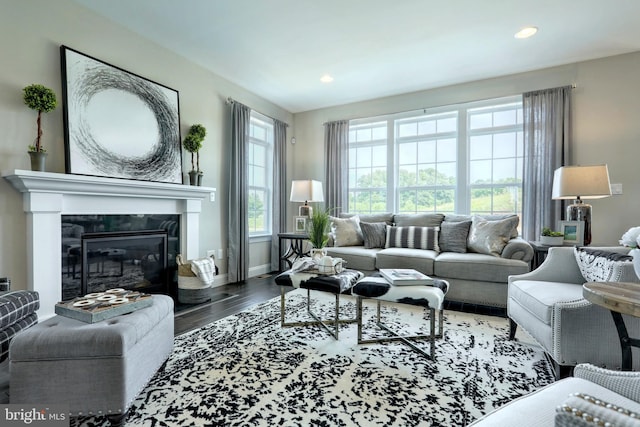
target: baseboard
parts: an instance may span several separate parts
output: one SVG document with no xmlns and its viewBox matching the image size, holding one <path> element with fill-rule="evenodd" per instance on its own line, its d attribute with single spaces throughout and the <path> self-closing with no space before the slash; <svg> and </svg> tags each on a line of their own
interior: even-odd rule
<svg viewBox="0 0 640 427">
<path fill-rule="evenodd" d="M 249 278 L 269 273 L 272 271 L 271 265 L 269 264 L 263 264 L 263 265 L 250 268 L 248 274 Z"/>
<path fill-rule="evenodd" d="M 272 269 L 270 264 L 264 264 L 264 265 L 253 267 L 249 269 L 248 276 L 250 278 L 270 273 Z M 228 276 L 227 274 L 220 274 L 216 276 L 215 275 L 214 280 L 213 287 L 217 287 L 222 286 L 229 283 Z"/>
</svg>

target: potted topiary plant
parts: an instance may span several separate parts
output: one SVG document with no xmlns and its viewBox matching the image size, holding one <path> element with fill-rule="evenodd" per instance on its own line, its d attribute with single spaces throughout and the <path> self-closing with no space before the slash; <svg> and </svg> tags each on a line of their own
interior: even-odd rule
<svg viewBox="0 0 640 427">
<path fill-rule="evenodd" d="M 542 244 L 552 246 L 559 246 L 563 244 L 564 238 L 563 233 L 557 231 L 553 231 L 548 227 L 544 227 L 541 234 L 540 240 Z"/>
<path fill-rule="evenodd" d="M 24 103 L 31 109 L 38 111 L 37 122 L 37 136 L 33 145 L 29 145 L 28 152 L 30 156 L 32 170 L 39 171 L 45 171 L 46 150 L 41 146 L 41 138 L 43 133 L 41 123 L 41 116 L 44 111 L 46 113 L 54 110 L 57 105 L 57 101 L 55 93 L 51 89 L 39 84 L 32 84 L 23 88 L 23 95 Z"/>
<path fill-rule="evenodd" d="M 325 247 L 327 244 L 329 239 L 330 221 L 329 211 L 325 210 L 315 209 L 310 219 L 308 229 L 309 241 L 312 246 L 311 253 L 312 258 L 320 258 L 326 255 L 326 251 Z"/>
<path fill-rule="evenodd" d="M 192 169 L 189 173 L 190 181 L 190 185 L 201 185 L 201 182 L 203 174 L 199 166 L 199 151 L 202 146 L 202 142 L 206 135 L 206 128 L 200 124 L 193 124 L 190 128 L 183 142 L 183 145 L 186 150 L 191 153 L 191 159 Z M 196 156 L 196 163 L 194 163 L 194 153 Z"/>
</svg>

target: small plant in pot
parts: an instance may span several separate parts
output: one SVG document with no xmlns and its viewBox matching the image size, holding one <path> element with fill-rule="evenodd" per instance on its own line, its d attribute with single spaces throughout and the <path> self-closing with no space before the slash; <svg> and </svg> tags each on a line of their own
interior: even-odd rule
<svg viewBox="0 0 640 427">
<path fill-rule="evenodd" d="M 30 154 L 32 170 L 41 171 L 45 170 L 44 164 L 46 157 L 46 150 L 41 144 L 41 138 L 43 133 L 41 123 L 42 113 L 52 112 L 57 107 L 57 99 L 54 91 L 40 84 L 32 84 L 23 88 L 23 99 L 25 104 L 31 109 L 38 111 L 37 122 L 37 136 L 33 145 L 29 145 L 28 153 Z"/>
<path fill-rule="evenodd" d="M 556 246 L 563 245 L 564 237 L 563 233 L 557 231 L 553 231 L 548 227 L 544 227 L 542 231 L 540 239 L 541 243 L 545 245 Z"/>
<path fill-rule="evenodd" d="M 329 211 L 317 209 L 318 210 L 314 210 L 309 222 L 308 229 L 309 241 L 313 247 L 311 250 L 311 255 L 313 259 L 320 258 L 326 255 L 326 251 L 325 246 L 327 245 L 329 238 L 330 225 L 331 221 L 330 220 Z"/>
<path fill-rule="evenodd" d="M 206 135 L 206 128 L 200 124 L 193 124 L 190 128 L 183 142 L 183 145 L 186 150 L 191 153 L 191 159 L 192 169 L 189 173 L 190 181 L 190 185 L 201 185 L 202 176 L 203 174 L 199 166 L 199 151 L 202 147 L 202 142 Z M 195 163 L 194 160 L 194 154 L 195 156 Z"/>
</svg>

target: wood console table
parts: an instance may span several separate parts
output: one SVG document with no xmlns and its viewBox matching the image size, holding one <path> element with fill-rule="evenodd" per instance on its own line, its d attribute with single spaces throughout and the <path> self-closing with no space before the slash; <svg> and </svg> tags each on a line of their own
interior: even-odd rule
<svg viewBox="0 0 640 427">
<path fill-rule="evenodd" d="M 583 297 L 592 303 L 609 309 L 611 313 L 619 336 L 622 352 L 622 362 L 621 369 L 625 371 L 632 371 L 632 347 L 636 347 L 640 348 L 640 339 L 636 338 L 630 338 L 622 316 L 624 314 L 640 317 L 640 283 L 618 282 L 590 282 L 583 285 Z"/>
</svg>

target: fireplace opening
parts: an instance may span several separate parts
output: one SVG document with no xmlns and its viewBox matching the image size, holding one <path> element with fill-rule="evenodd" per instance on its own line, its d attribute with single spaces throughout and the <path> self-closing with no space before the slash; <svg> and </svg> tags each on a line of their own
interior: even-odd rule
<svg viewBox="0 0 640 427">
<path fill-rule="evenodd" d="M 150 230 L 148 231 L 83 233 L 81 240 L 80 252 L 81 258 L 81 295 L 103 291 L 114 288 L 121 288 L 148 293 L 158 293 L 167 294 L 167 269 L 168 265 L 167 250 L 167 230 Z"/>
<path fill-rule="evenodd" d="M 62 215 L 62 302 L 94 292 L 99 292 L 111 288 L 125 288 L 147 293 L 162 293 L 177 298 L 177 270 L 176 257 L 180 249 L 180 215 L 172 214 L 143 214 L 123 215 Z"/>
</svg>

